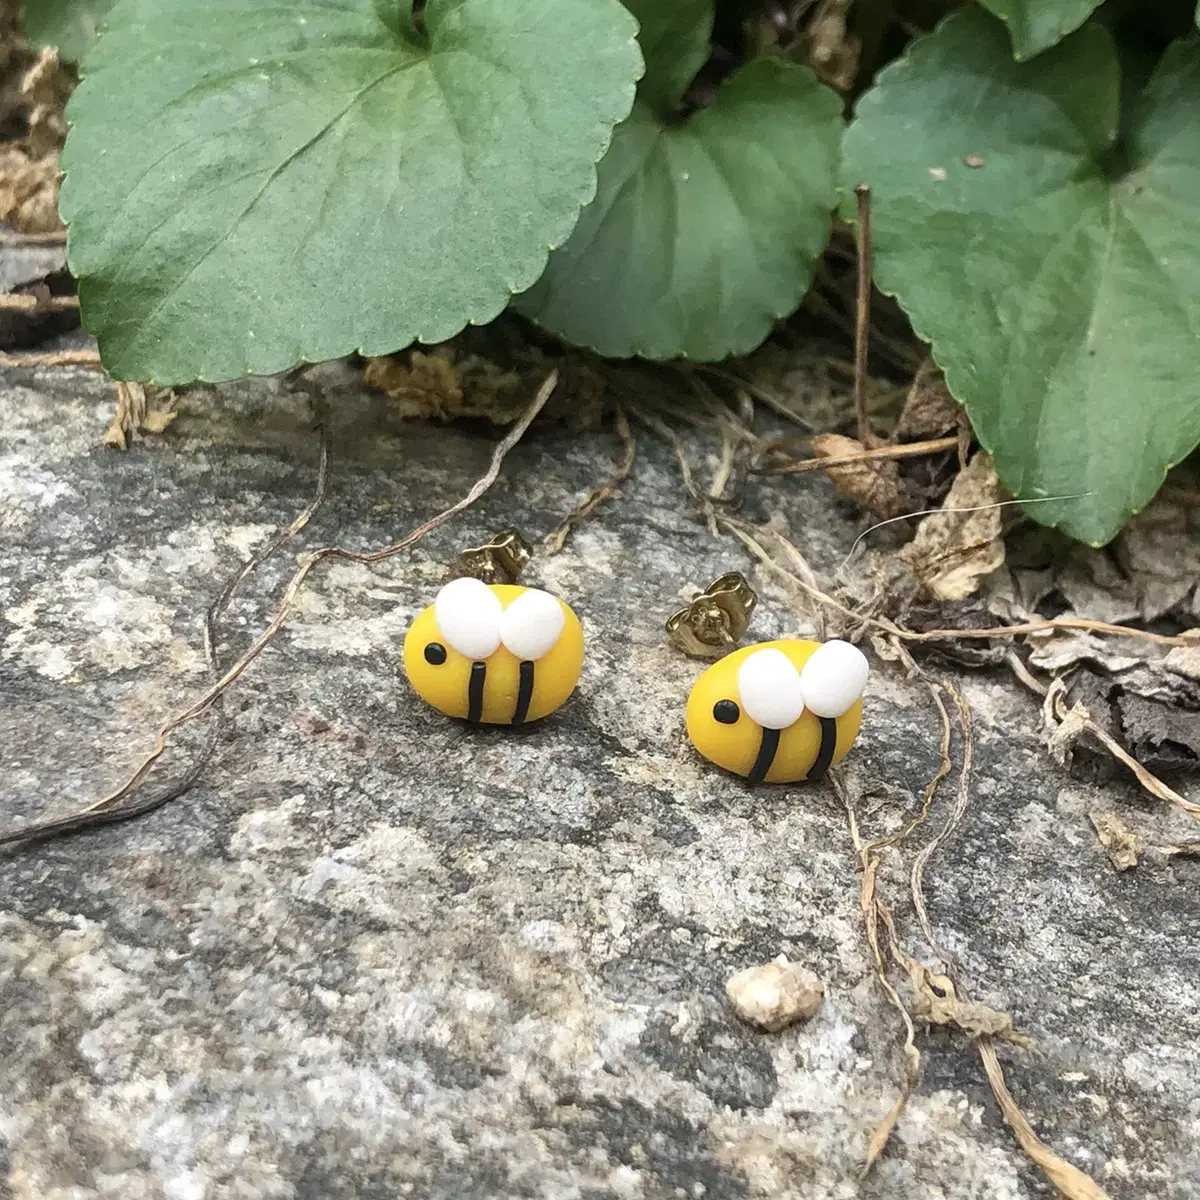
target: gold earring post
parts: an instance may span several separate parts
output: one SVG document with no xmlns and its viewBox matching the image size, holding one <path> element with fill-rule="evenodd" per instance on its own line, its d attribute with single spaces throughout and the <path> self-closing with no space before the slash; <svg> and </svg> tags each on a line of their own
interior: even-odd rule
<svg viewBox="0 0 1200 1200">
<path fill-rule="evenodd" d="M 747 629 L 758 600 L 757 595 L 741 572 L 730 572 L 716 580 L 687 606 L 673 614 L 666 623 L 667 635 L 676 647 L 691 657 L 714 659 L 721 657 L 735 648 Z"/>
</svg>

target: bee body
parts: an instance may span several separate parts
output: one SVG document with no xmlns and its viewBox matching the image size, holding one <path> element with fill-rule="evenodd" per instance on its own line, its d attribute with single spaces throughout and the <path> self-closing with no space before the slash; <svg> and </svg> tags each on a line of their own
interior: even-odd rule
<svg viewBox="0 0 1200 1200">
<path fill-rule="evenodd" d="M 512 584 L 485 584 L 476 579 L 462 578 L 445 585 L 434 603 L 417 615 L 404 640 L 404 666 L 411 684 L 421 699 L 446 715 L 486 724 L 519 725 L 542 718 L 560 707 L 574 690 L 582 669 L 584 642 L 581 624 L 569 605 L 543 591 Z"/>
<path fill-rule="evenodd" d="M 696 750 L 715 764 L 755 782 L 794 782 L 821 777 L 847 754 L 859 730 L 862 713 L 861 693 L 867 676 L 867 661 L 858 649 L 842 641 L 823 643 L 801 639 L 788 639 L 747 646 L 728 655 L 709 667 L 694 684 L 687 705 L 687 730 Z"/>
</svg>

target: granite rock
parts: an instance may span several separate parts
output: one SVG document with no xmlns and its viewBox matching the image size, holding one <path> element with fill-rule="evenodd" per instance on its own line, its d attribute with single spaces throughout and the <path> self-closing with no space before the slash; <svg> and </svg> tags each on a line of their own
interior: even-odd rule
<svg viewBox="0 0 1200 1200">
<path fill-rule="evenodd" d="M 845 814 L 827 786 L 756 790 L 705 765 L 685 745 L 681 703 L 699 668 L 666 646 L 661 622 L 675 604 L 725 569 L 748 570 L 763 596 L 754 629 L 762 638 L 811 630 L 811 613 L 731 541 L 714 539 L 683 497 L 673 451 L 645 435 L 631 480 L 532 580 L 571 600 L 590 644 L 580 691 L 557 716 L 522 731 L 464 728 L 415 703 L 398 664 L 401 636 L 458 546 L 514 522 L 537 538 L 612 468 L 616 439 L 534 430 L 479 506 L 405 555 L 370 570 L 344 564 L 318 569 L 287 628 L 229 694 L 223 738 L 200 783 L 181 800 L 136 823 L 4 854 L 0 875 L 0 1199 L 13 1200 L 599 1199 L 1016 1200 L 1053 1195 L 999 1117 L 975 1050 L 959 1033 L 920 1031 L 925 1074 L 886 1156 L 866 1182 L 858 1174 L 868 1138 L 898 1092 L 899 1023 L 874 982 L 859 909 L 859 879 Z M 151 744 L 153 727 L 205 686 L 199 615 L 231 572 L 311 496 L 317 457 L 311 395 L 274 380 L 189 391 L 168 434 L 117 453 L 99 444 L 113 401 L 102 378 L 62 370 L 8 373 L 0 389 L 0 809 L 4 826 L 89 803 L 120 782 Z M 1000 670 L 959 677 L 975 715 L 977 772 L 965 822 L 928 871 L 929 915 L 977 1000 L 1008 1012 L 1041 1052 L 1003 1051 L 1010 1088 L 1044 1139 L 1122 1200 L 1200 1196 L 1200 863 L 1149 852 L 1134 871 L 1114 871 L 1087 816 L 1115 811 L 1152 847 L 1195 837 L 1184 820 L 1125 786 L 1073 783 L 1045 755 L 1035 700 Z M 341 389 L 329 395 L 333 460 L 330 498 L 308 530 L 254 578 L 230 608 L 225 653 L 234 655 L 267 620 L 300 552 L 329 540 L 365 549 L 390 541 L 459 496 L 487 463 L 491 432 L 404 424 L 379 400 Z M 913 811 L 937 760 L 938 721 L 921 686 L 877 662 L 847 780 L 871 829 L 894 828 Z M 821 570 L 835 568 L 859 528 L 822 481 L 808 477 L 750 485 L 744 513 L 788 531 Z M 771 1036 L 738 1022 L 723 1000 L 728 976 L 782 953 L 826 981 L 825 1003 L 811 1022 Z M 899 857 L 880 872 L 911 952 L 931 959 L 907 910 Z M 182 771 L 198 737 L 182 736 L 163 772 Z"/>
</svg>

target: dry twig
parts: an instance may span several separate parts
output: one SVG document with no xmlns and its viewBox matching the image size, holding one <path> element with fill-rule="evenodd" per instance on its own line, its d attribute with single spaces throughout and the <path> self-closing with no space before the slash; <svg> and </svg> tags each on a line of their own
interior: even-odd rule
<svg viewBox="0 0 1200 1200">
<path fill-rule="evenodd" d="M 0 367 L 11 368 L 32 368 L 56 366 L 79 366 L 102 371 L 104 370 L 99 353 L 94 350 L 63 350 L 43 353 L 34 353 L 15 355 L 0 351 Z"/>
<path fill-rule="evenodd" d="M 955 449 L 959 440 L 957 436 L 904 444 L 876 446 L 857 453 L 797 460 L 773 466 L 755 467 L 755 473 L 766 476 L 798 474 L 835 467 L 873 461 L 918 457 Z"/>
<path fill-rule="evenodd" d="M 573 508 L 554 530 L 546 536 L 544 543 L 549 557 L 560 553 L 572 531 L 612 497 L 631 472 L 635 461 L 637 446 L 624 409 L 618 405 L 616 412 L 616 423 L 618 434 L 623 444 L 623 455 L 612 474 L 604 483 L 593 489 Z"/>
<path fill-rule="evenodd" d="M 868 368 L 870 305 L 872 280 L 871 245 L 871 189 L 863 183 L 854 187 L 857 205 L 856 242 L 857 250 L 857 291 L 855 341 L 854 399 L 858 430 L 858 440 L 869 449 L 878 443 L 870 424 L 867 408 L 866 383 Z"/>
<path fill-rule="evenodd" d="M 77 296 L 69 295 L 59 296 L 55 295 L 45 296 L 17 292 L 13 293 L 0 294 L 0 310 L 28 313 L 72 311 L 79 309 L 79 300 Z"/>
</svg>

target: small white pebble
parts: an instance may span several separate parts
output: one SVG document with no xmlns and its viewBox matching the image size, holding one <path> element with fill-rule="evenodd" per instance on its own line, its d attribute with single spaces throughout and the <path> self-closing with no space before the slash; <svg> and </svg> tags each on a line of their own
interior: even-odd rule
<svg viewBox="0 0 1200 1200">
<path fill-rule="evenodd" d="M 726 985 L 726 994 L 737 1015 L 746 1021 L 770 1032 L 777 1032 L 797 1022 L 811 1019 L 818 1011 L 823 1000 L 824 983 L 810 971 L 789 962 L 782 954 L 772 962 L 740 971 L 730 978 Z"/>
</svg>

